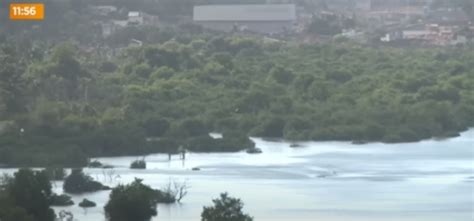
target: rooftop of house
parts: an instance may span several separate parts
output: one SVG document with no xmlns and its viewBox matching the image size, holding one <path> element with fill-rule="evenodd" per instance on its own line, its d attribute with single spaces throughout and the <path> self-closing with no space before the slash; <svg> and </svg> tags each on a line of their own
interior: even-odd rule
<svg viewBox="0 0 474 221">
<path fill-rule="evenodd" d="M 108 10 L 115 11 L 119 9 L 115 6 L 111 5 L 100 5 L 96 6 L 92 6 L 92 8 L 102 10 Z"/>
<path fill-rule="evenodd" d="M 128 13 L 128 17 L 139 17 L 141 13 L 137 11 L 131 11 Z"/>
<path fill-rule="evenodd" d="M 205 5 L 195 6 L 193 16 L 194 21 L 291 21 L 296 20 L 296 6 L 293 4 L 266 4 L 262 5 L 254 4 L 248 5 Z"/>
</svg>

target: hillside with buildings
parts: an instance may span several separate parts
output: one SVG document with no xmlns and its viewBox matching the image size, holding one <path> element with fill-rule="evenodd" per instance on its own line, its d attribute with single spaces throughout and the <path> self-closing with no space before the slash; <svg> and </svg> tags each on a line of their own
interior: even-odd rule
<svg viewBox="0 0 474 221">
<path fill-rule="evenodd" d="M 195 30 L 203 29 L 220 33 L 266 37 L 270 39 L 289 41 L 297 43 L 310 43 L 327 42 L 336 39 L 345 39 L 363 44 L 399 46 L 448 46 L 473 43 L 474 34 L 474 2 L 467 0 L 332 0 L 260 0 L 256 1 L 242 0 L 227 1 L 211 0 L 197 0 L 193 1 L 181 0 L 140 0 L 133 3 L 121 0 L 103 0 L 99 1 L 83 0 L 71 4 L 55 0 L 60 3 L 51 3 L 51 12 L 47 24 L 36 24 L 40 27 L 44 26 L 44 35 L 57 32 L 55 35 L 60 39 L 72 38 L 90 45 L 110 46 L 106 42 L 118 42 L 122 45 L 140 45 L 144 43 L 153 43 L 137 34 L 145 31 L 149 33 L 159 29 L 163 30 L 185 25 Z M 18 29 L 7 22 L 4 26 L 12 30 Z M 79 26 L 73 28 L 75 21 L 81 21 Z M 55 9 L 66 12 L 56 14 Z"/>
<path fill-rule="evenodd" d="M 246 1 L 227 1 L 225 5 L 220 1 L 196 1 L 175 7 L 174 21 L 169 22 L 169 14 L 158 10 L 152 10 L 153 7 L 141 8 L 135 6 L 133 10 L 109 0 L 110 5 L 98 5 L 90 6 L 94 15 L 104 18 L 99 23 L 104 37 L 111 35 L 114 31 L 131 26 L 144 26 L 163 27 L 186 23 L 194 23 L 206 29 L 220 32 L 261 35 L 282 40 L 293 40 L 297 42 L 323 42 L 338 37 L 345 38 L 363 43 L 396 45 L 443 46 L 472 43 L 474 28 L 472 10 L 472 3 L 464 3 L 460 1 L 448 3 L 438 0 L 335 0 L 328 1 L 318 0 L 310 1 L 254 1 L 250 4 Z M 160 4 L 167 5 L 163 1 L 144 1 L 143 5 L 156 4 L 155 8 L 161 8 Z"/>
</svg>

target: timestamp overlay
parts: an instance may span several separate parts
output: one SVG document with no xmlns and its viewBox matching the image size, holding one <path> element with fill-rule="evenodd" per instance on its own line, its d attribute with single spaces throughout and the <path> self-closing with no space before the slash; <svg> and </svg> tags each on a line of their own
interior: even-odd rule
<svg viewBox="0 0 474 221">
<path fill-rule="evenodd" d="M 43 20 L 45 15 L 45 8 L 43 3 L 12 3 L 9 8 L 10 14 L 10 19 L 13 20 Z"/>
</svg>

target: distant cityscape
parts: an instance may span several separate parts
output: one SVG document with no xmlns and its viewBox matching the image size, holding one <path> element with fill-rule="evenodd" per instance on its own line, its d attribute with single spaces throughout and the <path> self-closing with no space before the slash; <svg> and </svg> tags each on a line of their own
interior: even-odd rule
<svg viewBox="0 0 474 221">
<path fill-rule="evenodd" d="M 456 4 L 437 4 L 435 0 L 336 0 L 326 1 L 322 0 L 296 1 L 268 0 L 263 4 L 195 4 L 191 14 L 185 16 L 174 23 L 194 23 L 211 30 L 238 34 L 259 35 L 276 40 L 292 40 L 303 43 L 314 43 L 337 39 L 346 39 L 362 43 L 383 44 L 398 46 L 446 46 L 473 43 L 474 25 L 472 13 Z M 120 29 L 129 26 L 163 26 L 170 25 L 168 22 L 161 20 L 159 14 L 149 14 L 139 11 L 132 11 L 112 5 L 96 5 L 91 7 L 94 14 L 103 18 L 98 22 L 102 29 L 102 34 L 106 37 Z M 115 13 L 128 14 L 126 19 L 116 19 Z M 141 44 L 133 40 L 132 44 Z"/>
</svg>

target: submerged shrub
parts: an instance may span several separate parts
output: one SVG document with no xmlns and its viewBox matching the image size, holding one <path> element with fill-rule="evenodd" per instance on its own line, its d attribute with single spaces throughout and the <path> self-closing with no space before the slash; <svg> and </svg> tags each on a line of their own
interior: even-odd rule
<svg viewBox="0 0 474 221">
<path fill-rule="evenodd" d="M 55 206 L 69 206 L 74 205 L 74 203 L 70 196 L 69 196 L 65 194 L 58 195 L 54 194 L 51 198 L 52 204 L 50 205 Z"/>
<path fill-rule="evenodd" d="M 93 180 L 93 178 L 83 173 L 82 169 L 73 169 L 71 173 L 65 180 L 63 187 L 64 191 L 68 193 L 78 193 L 93 192 L 101 190 L 106 190 L 111 188 L 108 187 L 103 185 L 99 182 Z"/>
<path fill-rule="evenodd" d="M 108 201 L 104 208 L 106 216 L 109 221 L 146 221 L 157 215 L 157 203 L 159 203 L 160 199 L 159 191 L 153 189 L 149 186 L 142 183 L 141 179 L 135 179 L 135 181 L 127 185 L 120 185 L 113 189 L 111 193 Z"/>
<path fill-rule="evenodd" d="M 132 162 L 130 166 L 131 169 L 146 169 L 146 161 L 144 160 L 136 160 Z"/>
<path fill-rule="evenodd" d="M 96 207 L 96 203 L 87 199 L 82 199 L 84 200 L 80 203 L 79 204 L 80 207 L 85 208 Z"/>
</svg>

